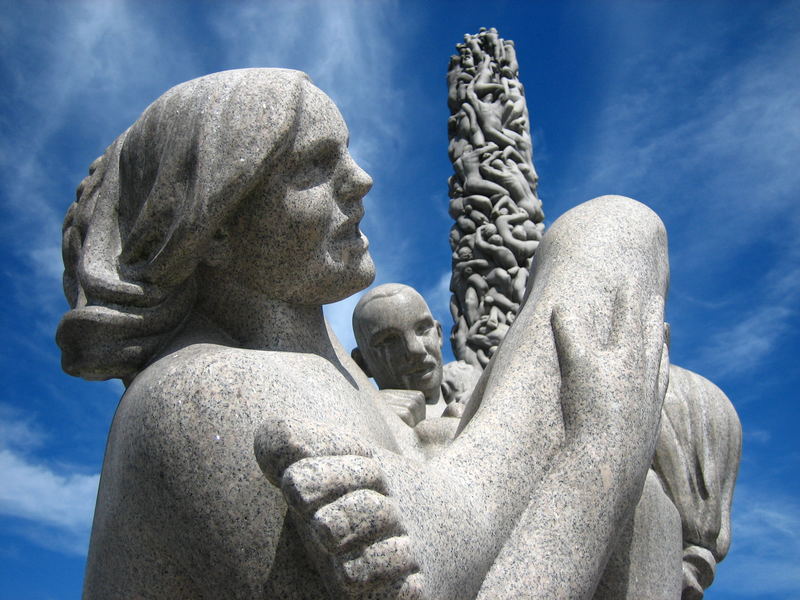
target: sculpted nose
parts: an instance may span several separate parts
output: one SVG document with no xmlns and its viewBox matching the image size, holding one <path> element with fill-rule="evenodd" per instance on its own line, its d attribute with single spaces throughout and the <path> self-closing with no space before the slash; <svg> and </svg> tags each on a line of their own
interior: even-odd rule
<svg viewBox="0 0 800 600">
<path fill-rule="evenodd" d="M 367 194 L 373 185 L 373 180 L 348 154 L 346 166 L 341 182 L 340 189 L 341 194 L 346 198 L 352 200 L 359 200 Z"/>
<path fill-rule="evenodd" d="M 405 336 L 405 345 L 407 354 L 412 357 L 417 356 L 423 356 L 427 354 L 427 351 L 421 339 L 415 334 L 412 333 Z"/>
</svg>

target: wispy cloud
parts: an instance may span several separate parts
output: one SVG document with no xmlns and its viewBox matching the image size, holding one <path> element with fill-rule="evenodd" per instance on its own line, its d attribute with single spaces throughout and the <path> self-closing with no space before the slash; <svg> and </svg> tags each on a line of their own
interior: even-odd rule
<svg viewBox="0 0 800 600">
<path fill-rule="evenodd" d="M 45 435 L 34 423 L 32 418 L 18 409 L 6 404 L 0 404 L 0 448 L 15 448 L 25 450 L 34 449 L 42 445 L 45 440 Z"/>
<path fill-rule="evenodd" d="M 726 592 L 731 595 L 750 598 L 759 597 L 785 597 L 800 590 L 800 504 L 794 499 L 772 493 L 768 497 L 740 484 L 737 488 L 733 514 L 732 541 L 736 551 L 719 568 L 717 581 L 712 589 L 712 593 Z"/>
<path fill-rule="evenodd" d="M 763 444 L 768 444 L 772 439 L 772 433 L 768 430 L 762 429 L 749 428 L 743 431 L 743 440 L 745 444 L 752 442 L 752 443 Z"/>
<path fill-rule="evenodd" d="M 24 417 L 17 411 L 3 405 L 0 409 L 0 473 L 4 482 L 0 489 L 0 514 L 17 519 L 11 522 L 13 531 L 41 546 L 70 554 L 86 554 L 94 504 L 99 482 L 99 474 L 86 474 L 52 467 L 32 457 L 30 452 L 44 444 L 45 438 L 43 433 L 31 420 Z"/>
<path fill-rule="evenodd" d="M 703 39 L 685 39 L 693 31 L 663 29 L 663 23 L 653 18 L 626 23 L 627 28 L 642 30 L 641 36 L 620 35 L 618 67 L 606 83 L 608 103 L 600 108 L 587 148 L 578 149 L 576 160 L 577 185 L 604 193 L 637 194 L 644 202 L 653 199 L 661 213 L 702 215 L 690 232 L 708 232 L 708 220 L 728 216 L 727 227 L 713 227 L 726 237 L 726 246 L 758 234 L 764 217 L 777 216 L 794 200 L 793 194 L 800 182 L 800 172 L 791 165 L 800 148 L 800 81 L 786 76 L 793 71 L 800 51 L 800 20 L 789 13 L 778 31 L 776 23 L 741 23 L 742 27 L 762 27 L 764 43 L 738 60 L 728 56 L 725 70 L 716 69 L 727 46 L 738 32 L 729 25 L 703 24 Z M 720 241 L 706 235 L 694 238 L 695 244 L 712 246 Z M 651 44 L 657 29 L 659 44 Z M 629 89 L 616 88 L 623 81 Z"/>
<path fill-rule="evenodd" d="M 574 180 L 570 196 L 587 197 L 607 192 L 634 196 L 656 209 L 668 225 L 673 268 L 704 278 L 719 277 L 722 271 L 742 282 L 729 297 L 694 298 L 697 307 L 726 304 L 715 320 L 716 329 L 703 329 L 706 339 L 697 341 L 691 361 L 713 378 L 756 370 L 785 337 L 796 331 L 800 256 L 797 242 L 800 224 L 796 209 L 800 170 L 793 165 L 800 153 L 800 79 L 793 77 L 800 52 L 800 12 L 786 3 L 775 3 L 770 10 L 750 20 L 743 11 L 738 19 L 714 19 L 714 10 L 728 10 L 724 5 L 707 5 L 708 21 L 694 27 L 663 28 L 665 5 L 648 5 L 649 10 L 613 15 L 619 22 L 615 65 L 605 75 L 605 102 L 588 132 L 588 145 L 577 150 L 573 162 Z M 765 240 L 772 248 L 777 260 L 767 270 L 754 252 L 764 252 Z M 673 332 L 681 333 L 683 316 L 673 314 Z M 749 36 L 747 46 L 736 47 L 745 35 Z M 740 271 L 729 268 L 741 263 Z"/>
<path fill-rule="evenodd" d="M 721 377 L 733 372 L 750 372 L 758 367 L 761 363 L 773 350 L 778 340 L 793 328 L 791 319 L 797 312 L 785 306 L 775 305 L 763 306 L 726 330 L 713 335 L 703 347 L 698 360 L 709 372 Z"/>
<path fill-rule="evenodd" d="M 40 544 L 59 550 L 77 554 L 84 554 L 88 545 L 88 538 L 100 475 L 60 474 L 43 465 L 32 462 L 9 450 L 0 450 L 0 471 L 3 475 L 4 484 L 0 490 L 0 513 L 30 522 L 19 526 L 18 530 Z"/>
<path fill-rule="evenodd" d="M 735 373 L 747 375 L 762 367 L 779 345 L 797 333 L 800 322 L 800 313 L 797 308 L 800 297 L 800 246 L 793 237 L 785 240 L 773 266 L 766 273 L 753 275 L 754 281 L 740 291 L 745 299 L 732 299 L 738 301 L 725 311 L 735 313 L 733 319 L 724 323 L 724 328 L 711 331 L 706 341 L 697 348 L 695 359 L 711 375 L 720 377 Z M 786 221 L 792 223 L 792 215 L 787 215 Z"/>
<path fill-rule="evenodd" d="M 2 68 L 7 81 L 6 97 L 15 99 L 14 103 L 3 102 L 4 134 L 0 141 L 0 170 L 6 233 L 25 242 L 18 245 L 17 256 L 32 275 L 21 294 L 34 297 L 41 310 L 55 314 L 62 310 L 58 280 L 61 274 L 60 245 L 61 222 L 74 190 L 93 158 L 70 156 L 68 150 L 73 142 L 63 132 L 79 124 L 85 137 L 98 140 L 97 154 L 146 107 L 141 102 L 141 87 L 170 85 L 172 45 L 176 40 L 145 26 L 142 12 L 131 10 L 131 3 L 120 1 L 99 2 L 77 1 L 66 4 L 35 2 L 5 7 L 2 48 L 15 51 L 2 52 Z"/>
</svg>

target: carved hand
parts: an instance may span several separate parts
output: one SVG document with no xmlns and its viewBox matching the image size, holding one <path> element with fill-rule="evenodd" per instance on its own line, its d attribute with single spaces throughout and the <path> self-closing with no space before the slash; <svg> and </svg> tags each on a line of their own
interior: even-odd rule
<svg viewBox="0 0 800 600">
<path fill-rule="evenodd" d="M 411 427 L 413 427 L 426 418 L 426 407 L 424 394 L 417 390 L 393 389 L 384 389 L 379 392 L 380 396 L 405 423 Z"/>
<path fill-rule="evenodd" d="M 567 439 L 613 453 L 625 454 L 625 450 L 607 442 L 622 439 L 628 444 L 654 447 L 669 372 L 668 353 L 664 342 L 663 299 L 659 296 L 643 302 L 635 299 L 630 288 L 625 286 L 618 289 L 613 303 L 610 330 L 605 341 L 601 333 L 574 314 L 569 314 L 559 306 L 552 312 L 552 325 L 562 378 L 561 400 Z"/>
<path fill-rule="evenodd" d="M 311 559 L 315 562 L 333 597 L 374 599 L 423 600 L 422 577 L 394 501 L 389 497 L 383 472 L 367 446 L 356 438 L 317 423 L 292 419 L 269 419 L 256 433 L 254 448 L 259 465 L 269 481 L 280 488 Z"/>
</svg>

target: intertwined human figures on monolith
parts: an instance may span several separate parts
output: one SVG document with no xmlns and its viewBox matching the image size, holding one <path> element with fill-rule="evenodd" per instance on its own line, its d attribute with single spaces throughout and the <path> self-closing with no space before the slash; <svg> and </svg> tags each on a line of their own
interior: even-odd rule
<svg viewBox="0 0 800 600">
<path fill-rule="evenodd" d="M 454 321 L 451 340 L 456 357 L 479 367 L 486 365 L 517 314 L 524 294 L 532 258 L 544 230 L 541 200 L 536 196 L 537 176 L 532 163 L 532 149 L 529 120 L 523 87 L 519 79 L 514 43 L 500 38 L 495 29 L 482 28 L 477 35 L 465 35 L 463 43 L 456 46 L 460 53 L 451 57 L 448 75 L 448 103 L 451 113 L 448 125 L 450 142 L 448 150 L 455 172 L 449 179 L 450 213 L 455 220 L 450 236 L 453 263 L 451 311 Z"/>
</svg>

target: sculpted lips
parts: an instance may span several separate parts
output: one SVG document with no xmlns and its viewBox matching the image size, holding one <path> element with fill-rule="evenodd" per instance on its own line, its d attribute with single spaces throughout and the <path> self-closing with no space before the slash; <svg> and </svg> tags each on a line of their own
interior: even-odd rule
<svg viewBox="0 0 800 600">
<path fill-rule="evenodd" d="M 360 222 L 364 214 L 364 210 L 362 206 L 356 213 L 346 220 L 342 225 L 338 227 L 336 232 L 333 236 L 336 241 L 349 242 L 358 242 L 366 248 L 368 248 L 369 243 L 366 237 L 360 230 Z"/>
<path fill-rule="evenodd" d="M 410 376 L 418 378 L 421 378 L 433 372 L 436 366 L 436 362 L 428 362 L 426 361 L 417 366 L 412 368 L 405 372 L 406 376 Z"/>
</svg>

